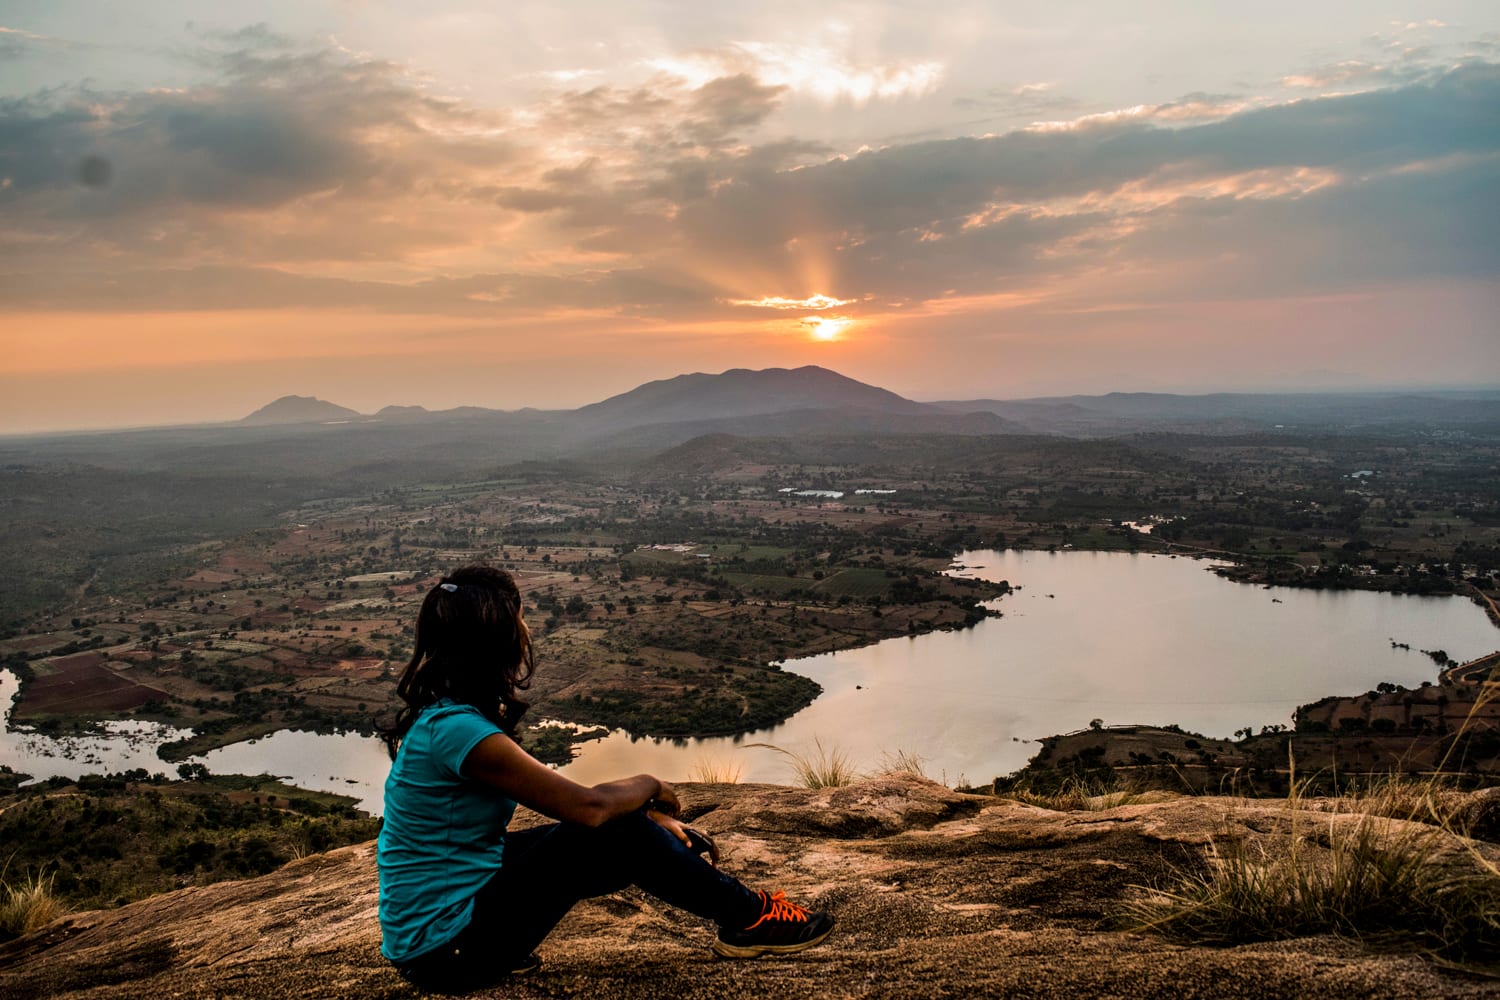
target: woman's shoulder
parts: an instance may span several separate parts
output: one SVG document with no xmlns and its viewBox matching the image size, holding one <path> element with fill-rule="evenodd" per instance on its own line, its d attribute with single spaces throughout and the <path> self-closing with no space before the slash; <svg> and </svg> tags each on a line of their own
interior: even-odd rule
<svg viewBox="0 0 1500 1000">
<path fill-rule="evenodd" d="M 490 728 L 499 729 L 478 707 L 448 698 L 442 698 L 421 710 L 414 721 L 414 725 L 434 726 L 457 723 L 468 725 L 482 725 Z"/>
<path fill-rule="evenodd" d="M 449 761 L 456 771 L 467 754 L 478 742 L 492 735 L 503 731 L 477 707 L 448 699 L 443 699 L 422 709 L 414 720 L 402 744 L 402 754 L 410 759 L 427 759 L 433 757 Z"/>
</svg>

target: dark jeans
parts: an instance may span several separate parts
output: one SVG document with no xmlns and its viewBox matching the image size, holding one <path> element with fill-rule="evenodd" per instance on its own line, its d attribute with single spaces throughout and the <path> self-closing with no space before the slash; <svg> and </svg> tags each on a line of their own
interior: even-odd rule
<svg viewBox="0 0 1500 1000">
<path fill-rule="evenodd" d="M 732 929 L 747 926 L 760 915 L 761 898 L 696 854 L 639 810 L 594 828 L 562 823 L 507 833 L 502 868 L 477 892 L 471 923 L 446 945 L 398 967 L 406 978 L 425 989 L 452 992 L 476 988 L 501 977 L 529 954 L 578 900 L 614 892 L 633 884 L 661 900 Z"/>
</svg>

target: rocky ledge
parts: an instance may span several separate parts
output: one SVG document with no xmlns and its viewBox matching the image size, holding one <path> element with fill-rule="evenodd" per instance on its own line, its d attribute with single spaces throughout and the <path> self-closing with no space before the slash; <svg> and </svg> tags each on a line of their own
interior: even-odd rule
<svg viewBox="0 0 1500 1000">
<path fill-rule="evenodd" d="M 672 998 L 1008 997 L 1455 997 L 1500 996 L 1497 982 L 1448 972 L 1419 956 L 1322 936 L 1231 947 L 1197 945 L 1114 929 L 1121 901 L 1178 868 L 1199 866 L 1206 846 L 1217 839 L 1280 836 L 1287 820 L 1281 803 L 1222 798 L 1172 798 L 1102 810 L 1056 812 L 1008 800 L 960 794 L 920 778 L 887 776 L 847 787 L 814 791 L 762 785 L 686 785 L 689 818 L 720 839 L 725 867 L 755 886 L 771 887 L 838 914 L 839 928 L 824 946 L 783 960 L 719 961 L 708 950 L 711 931 L 704 923 L 632 891 L 580 904 L 543 946 L 541 971 L 479 996 Z M 37 997 L 409 997 L 417 994 L 380 958 L 374 844 L 363 844 L 300 860 L 259 879 L 186 889 L 115 909 L 74 914 L 0 949 L 0 995 L 15 1000 Z"/>
</svg>

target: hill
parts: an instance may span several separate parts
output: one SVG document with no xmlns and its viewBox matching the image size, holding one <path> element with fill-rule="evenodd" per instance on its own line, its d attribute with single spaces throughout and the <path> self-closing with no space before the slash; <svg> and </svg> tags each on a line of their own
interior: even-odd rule
<svg viewBox="0 0 1500 1000">
<path fill-rule="evenodd" d="M 1097 466 L 1146 474 L 1159 470 L 1164 461 L 1126 442 L 1107 440 L 1077 440 L 1038 435 L 984 432 L 982 425 L 972 425 L 966 434 L 949 429 L 926 434 L 913 422 L 903 432 L 870 433 L 859 429 L 814 423 L 798 434 L 788 433 L 748 436 L 729 433 L 706 433 L 643 460 L 639 467 L 645 475 L 710 475 L 745 467 L 813 465 L 848 467 L 872 475 L 923 472 L 978 472 L 1015 477 L 1015 481 L 1040 481 L 1040 477 L 1079 472 Z M 925 422 L 927 417 L 896 419 Z"/>
<path fill-rule="evenodd" d="M 580 449 L 591 454 L 647 460 L 653 450 L 674 448 L 702 436 L 720 437 L 727 435 L 747 440 L 768 441 L 826 440 L 833 438 L 871 442 L 884 441 L 896 442 L 921 436 L 928 439 L 946 436 L 971 439 L 978 437 L 1016 433 L 1016 425 L 993 414 L 895 413 L 864 409 L 830 408 L 794 410 L 738 417 L 646 424 L 617 429 L 610 427 L 587 439 Z"/>
<path fill-rule="evenodd" d="M 257 426 L 306 423 L 321 423 L 359 419 L 362 415 L 354 410 L 310 396 L 286 395 L 272 402 L 243 418 L 240 423 L 244 425 Z"/>
<path fill-rule="evenodd" d="M 693 373 L 647 383 L 629 391 L 577 409 L 576 415 L 586 422 L 620 428 L 648 424 L 690 422 L 806 410 L 860 410 L 888 414 L 942 414 L 938 408 L 908 400 L 892 392 L 860 382 L 816 365 L 793 369 L 731 370 L 718 374 Z"/>
<path fill-rule="evenodd" d="M 813 791 L 762 785 L 686 785 L 687 817 L 719 839 L 729 872 L 836 913 L 840 926 L 825 945 L 793 958 L 741 963 L 713 959 L 707 926 L 632 889 L 578 905 L 539 950 L 544 964 L 536 974 L 473 996 L 656 998 L 662 997 L 789 998 L 1011 996 L 1041 999 L 1085 996 L 1399 998 L 1495 997 L 1495 983 L 1450 973 L 1410 951 L 1321 935 L 1218 947 L 1116 930 L 1120 905 L 1181 870 L 1203 871 L 1211 844 L 1237 842 L 1274 851 L 1288 842 L 1286 804 L 1210 797 L 1137 799 L 1133 804 L 1060 811 L 1007 799 L 962 794 L 913 776 L 888 775 L 851 786 Z M 369 843 L 304 858 L 260 878 L 178 891 L 115 909 L 76 914 L 0 947 L 0 994 L 18 1000 L 42 997 L 417 997 L 380 956 L 374 845 Z M 1434 833 L 1433 854 L 1453 861 L 1469 857 L 1457 841 Z M 1327 833 L 1339 818 L 1324 817 L 1316 825 Z M 1474 847 L 1493 862 L 1493 845 Z"/>
<path fill-rule="evenodd" d="M 1223 393 L 1196 395 L 1116 392 L 1098 396 L 1075 396 L 1010 400 L 988 399 L 934 402 L 933 406 L 952 413 L 988 412 L 1006 418 L 1025 430 L 1079 437 L 1117 436 L 1136 433 L 1169 432 L 1214 435 L 1236 435 L 1263 431 L 1371 434 L 1401 429 L 1423 431 L 1459 427 L 1493 434 L 1500 425 L 1500 393 L 1484 390 L 1431 392 L 1382 393 L 1283 393 L 1253 394 Z"/>
</svg>

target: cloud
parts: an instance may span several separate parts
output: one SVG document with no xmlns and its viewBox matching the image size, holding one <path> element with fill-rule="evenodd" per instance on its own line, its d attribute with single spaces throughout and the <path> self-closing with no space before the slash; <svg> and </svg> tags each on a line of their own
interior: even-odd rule
<svg viewBox="0 0 1500 1000">
<path fill-rule="evenodd" d="M 743 299 L 726 300 L 728 305 L 785 310 L 824 310 L 853 304 L 854 300 L 843 300 L 820 294 L 816 294 L 803 299 L 796 299 L 778 296 L 764 296 L 755 300 Z"/>
<path fill-rule="evenodd" d="M 1082 101 L 1058 91 L 1053 83 L 1048 81 L 1037 81 L 1009 87 L 990 88 L 977 95 L 961 96 L 953 100 L 954 106 L 961 109 L 991 112 L 1010 120 L 1028 121 L 1075 112 L 1082 107 Z"/>
<path fill-rule="evenodd" d="M 1214 255 L 1277 263 L 1306 255 L 1287 253 L 1287 244 L 1324 248 L 1335 259 L 1307 271 L 1328 281 L 1387 280 L 1400 274 L 1462 273 L 1492 266 L 1495 254 L 1478 222 L 1500 198 L 1495 171 L 1500 144 L 1500 70 L 1474 64 L 1431 84 L 1247 110 L 1201 124 L 1166 128 L 1143 114 L 1094 119 L 1067 130 L 1021 130 L 999 136 L 912 143 L 792 171 L 737 177 L 710 198 L 682 207 L 677 220 L 700 253 L 719 254 L 736 264 L 782 259 L 793 269 L 790 241 L 834 247 L 839 286 L 822 290 L 845 297 L 896 294 L 929 299 L 948 289 L 972 293 L 1133 261 L 1166 270 Z M 1310 280 L 1267 264 L 1265 294 Z"/>
<path fill-rule="evenodd" d="M 826 103 L 847 102 L 859 106 L 873 101 L 920 97 L 935 89 L 943 77 L 944 65 L 938 61 L 857 62 L 838 46 L 808 43 L 776 43 L 756 41 L 738 41 L 714 50 L 649 60 L 651 68 L 698 86 L 728 76 L 753 77 L 767 84 Z"/>
<path fill-rule="evenodd" d="M 32 258 L 41 247 L 55 255 L 35 262 L 65 271 L 83 261 L 121 255 L 175 265 L 212 261 L 349 259 L 378 254 L 397 260 L 410 252 L 459 241 L 467 224 L 447 191 L 479 172 L 504 172 L 517 154 L 504 135 L 504 116 L 485 113 L 422 93 L 397 65 L 323 50 L 287 50 L 275 35 L 256 31 L 233 36 L 246 47 L 200 50 L 192 58 L 215 72 L 215 82 L 191 88 L 120 93 L 52 92 L 0 102 L 0 210 L 7 212 L 8 231 L 0 237 L 0 258 Z M 109 184 L 78 185 L 80 163 L 107 163 Z"/>
<path fill-rule="evenodd" d="M 574 89 L 504 112 L 436 96 L 404 67 L 334 49 L 300 46 L 260 26 L 221 37 L 191 55 L 213 78 L 187 90 L 33 95 L 0 103 L 0 288 L 11 307 L 47 309 L 242 309 L 295 306 L 514 318 L 581 309 L 691 323 L 741 315 L 747 303 L 810 310 L 827 301 L 857 317 L 898 303 L 1048 301 L 1069 294 L 1157 299 L 1346 287 L 1376 281 L 1494 275 L 1500 218 L 1500 66 L 1477 60 L 1414 80 L 1340 63 L 1362 92 L 1270 103 L 1233 94 L 1189 94 L 1173 102 L 1062 118 L 993 135 L 904 142 L 843 156 L 814 137 L 776 133 L 783 105 L 814 85 L 777 69 L 769 50 L 745 45 L 705 58 L 704 78 L 665 72 L 633 86 Z M 972 99 L 1001 114 L 1048 106 L 1065 115 L 1070 100 L 1042 82 L 1025 82 Z M 918 75 L 892 74 L 890 96 L 916 92 Z"/>
<path fill-rule="evenodd" d="M 1350 85 L 1387 85 L 1408 82 L 1422 75 L 1422 70 L 1412 67 L 1394 67 L 1355 59 L 1342 61 L 1300 73 L 1290 74 L 1281 78 L 1281 84 L 1288 88 L 1321 90 L 1333 87 L 1346 87 Z"/>
<path fill-rule="evenodd" d="M 0 25 L 0 62 L 42 57 L 50 53 L 83 51 L 96 48 L 90 44 Z"/>
</svg>

